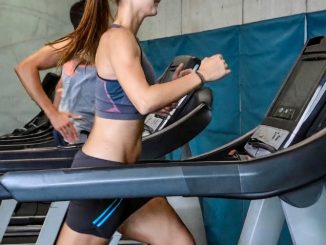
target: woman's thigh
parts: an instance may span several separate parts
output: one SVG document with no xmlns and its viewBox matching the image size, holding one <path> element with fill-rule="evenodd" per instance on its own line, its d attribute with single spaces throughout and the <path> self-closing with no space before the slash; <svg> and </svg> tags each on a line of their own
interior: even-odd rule
<svg viewBox="0 0 326 245">
<path fill-rule="evenodd" d="M 195 244 L 192 236 L 177 214 L 167 201 L 166 198 L 160 197 L 151 200 L 125 220 L 119 229 L 121 233 L 133 239 L 150 244 Z"/>
</svg>

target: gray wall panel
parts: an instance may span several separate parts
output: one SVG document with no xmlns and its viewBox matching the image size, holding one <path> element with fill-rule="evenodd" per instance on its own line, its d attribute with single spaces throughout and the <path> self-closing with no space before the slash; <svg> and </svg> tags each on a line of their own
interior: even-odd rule
<svg viewBox="0 0 326 245">
<path fill-rule="evenodd" d="M 244 13 L 243 17 L 244 23 L 249 23 L 269 19 L 292 15 L 306 12 L 306 0 L 292 0 L 288 1 L 280 0 L 244 0 L 244 9 L 243 13 Z"/>
<path fill-rule="evenodd" d="M 308 12 L 312 12 L 316 11 L 325 10 L 326 8 L 326 1 L 324 0 L 307 0 L 307 8 Z"/>
<path fill-rule="evenodd" d="M 160 3 L 157 17 L 146 18 L 140 30 L 139 34 L 139 38 L 142 40 L 152 39 L 171 36 L 180 35 L 181 33 L 182 19 L 181 15 L 182 11 L 182 0 L 164 0 Z"/>
<path fill-rule="evenodd" d="M 25 91 L 22 87 L 14 72 L 14 67 L 19 61 L 39 48 L 46 42 L 60 37 L 72 31 L 72 27 L 69 18 L 69 10 L 71 5 L 76 0 L 0 0 L 0 29 L 1 33 L 0 38 L 0 84 L 1 88 L 0 95 L 0 134 L 11 132 L 14 128 L 21 127 L 36 114 L 39 110 L 35 104 L 27 95 Z"/>
<path fill-rule="evenodd" d="M 199 1 L 197 0 L 183 0 L 182 3 L 182 34 L 197 32 L 229 26 L 241 24 L 242 22 L 242 0 L 218 0 L 220 1 L 204 0 Z"/>
</svg>

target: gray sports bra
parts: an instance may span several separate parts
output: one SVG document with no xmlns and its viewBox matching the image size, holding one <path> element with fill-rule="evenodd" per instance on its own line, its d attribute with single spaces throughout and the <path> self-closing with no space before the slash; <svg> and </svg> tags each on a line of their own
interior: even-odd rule
<svg viewBox="0 0 326 245">
<path fill-rule="evenodd" d="M 96 85 L 95 92 L 95 107 L 96 115 L 102 118 L 110 119 L 123 120 L 132 120 L 143 119 L 144 116 L 139 113 L 135 107 L 131 102 L 126 94 L 120 85 L 118 80 L 105 79 L 97 75 Z M 151 84 L 155 83 L 155 74 L 152 66 L 148 60 L 143 52 L 141 54 L 141 62 L 147 81 Z M 112 25 L 111 28 L 119 28 L 122 26 L 116 25 Z"/>
</svg>

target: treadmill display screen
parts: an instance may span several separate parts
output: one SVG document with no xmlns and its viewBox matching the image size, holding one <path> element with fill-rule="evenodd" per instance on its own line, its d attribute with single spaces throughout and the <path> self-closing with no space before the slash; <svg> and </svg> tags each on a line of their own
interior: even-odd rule
<svg viewBox="0 0 326 245">
<path fill-rule="evenodd" d="M 301 114 L 301 113 L 305 108 L 306 105 L 318 86 L 326 71 L 326 60 L 307 60 L 300 63 L 295 72 L 292 73 L 287 82 L 284 86 L 280 94 L 271 111 L 271 115 L 269 116 L 296 121 Z"/>
</svg>

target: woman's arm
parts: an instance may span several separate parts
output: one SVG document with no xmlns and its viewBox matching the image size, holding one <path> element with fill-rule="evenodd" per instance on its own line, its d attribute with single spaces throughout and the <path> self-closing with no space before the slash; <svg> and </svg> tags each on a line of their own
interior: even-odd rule
<svg viewBox="0 0 326 245">
<path fill-rule="evenodd" d="M 51 68 L 56 67 L 58 62 L 60 58 L 60 55 L 57 50 L 66 45 L 68 41 L 64 41 L 66 42 L 59 43 L 53 46 L 45 46 L 40 49 L 22 61 L 16 66 L 15 70 L 22 84 L 30 96 L 41 108 L 45 113 L 51 122 L 54 128 L 60 132 L 66 139 L 70 141 L 74 141 L 78 136 L 76 131 L 71 120 L 73 114 L 67 113 L 59 112 L 56 107 L 48 97 L 43 89 L 41 82 L 40 75 L 39 71 Z"/>
<path fill-rule="evenodd" d="M 194 72 L 186 75 L 170 82 L 159 84 L 155 84 L 151 86 L 147 83 L 140 61 L 140 57 L 141 53 L 136 40 L 131 32 L 123 27 L 118 29 L 112 29 L 103 36 L 99 48 L 96 63 L 99 75 L 104 77 L 113 76 L 107 72 L 107 64 L 109 63 L 112 69 L 112 73 L 114 74 L 131 101 L 141 114 L 147 114 L 158 110 L 172 103 L 191 91 L 201 85 L 201 78 Z M 199 70 L 204 76 L 206 81 L 211 81 L 219 79 L 231 72 L 229 71 L 219 55 L 217 55 L 204 59 Z"/>
</svg>

